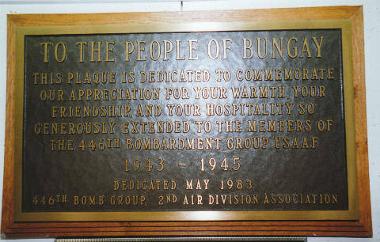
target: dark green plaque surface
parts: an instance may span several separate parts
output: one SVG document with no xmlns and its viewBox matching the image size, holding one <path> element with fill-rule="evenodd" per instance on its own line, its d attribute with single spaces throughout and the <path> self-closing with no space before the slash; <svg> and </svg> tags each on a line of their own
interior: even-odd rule
<svg viewBox="0 0 380 242">
<path fill-rule="evenodd" d="M 22 178 L 22 212 L 60 211 L 153 211 L 256 210 L 264 211 L 281 210 L 348 210 L 347 168 L 343 92 L 342 48 L 340 30 L 323 30 L 236 32 L 162 33 L 144 34 L 71 35 L 25 36 L 25 83 Z M 126 41 L 134 44 L 127 62 Z M 93 80 L 106 78 L 108 82 L 88 83 L 89 77 Z M 140 43 L 141 57 L 137 53 L 139 40 L 145 42 L 143 51 Z M 48 61 L 44 62 L 45 46 L 49 50 Z M 173 49 L 165 55 L 165 45 L 169 50 L 169 41 Z M 91 48 L 97 48 L 99 41 L 100 51 L 91 52 Z M 321 43 L 319 54 L 316 43 Z M 149 50 L 153 46 L 152 58 Z M 63 59 L 64 50 L 68 56 Z M 218 81 L 220 72 L 223 78 Z M 190 42 L 193 49 L 189 51 Z"/>
</svg>

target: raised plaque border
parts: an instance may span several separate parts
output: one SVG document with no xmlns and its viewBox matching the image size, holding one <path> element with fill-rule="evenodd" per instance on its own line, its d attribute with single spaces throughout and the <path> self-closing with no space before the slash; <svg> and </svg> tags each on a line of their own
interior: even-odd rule
<svg viewBox="0 0 380 242">
<path fill-rule="evenodd" d="M 18 94 L 15 101 L 15 142 L 14 146 L 15 158 L 15 194 L 14 198 L 15 206 L 14 218 L 16 222 L 81 221 L 96 221 L 101 217 L 103 221 L 208 221 L 245 220 L 356 220 L 358 215 L 355 168 L 355 163 L 353 99 L 352 58 L 350 45 L 351 25 L 345 20 L 330 20 L 329 22 L 318 20 L 312 22 L 300 20 L 296 22 L 280 22 L 263 20 L 257 23 L 243 22 L 233 23 L 227 22 L 217 27 L 212 27 L 209 22 L 198 23 L 196 27 L 180 23 L 156 23 L 148 25 L 144 24 L 124 24 L 118 23 L 111 26 L 98 25 L 93 28 L 83 28 L 83 26 L 72 26 L 68 29 L 64 26 L 56 26 L 49 28 L 44 25 L 19 27 L 16 31 L 16 63 L 18 67 L 16 71 L 15 86 Z M 55 35 L 68 34 L 96 34 L 131 33 L 172 32 L 225 31 L 237 30 L 241 31 L 252 30 L 278 30 L 281 29 L 340 29 L 342 33 L 343 75 L 345 128 L 346 134 L 348 196 L 349 210 L 298 210 L 222 211 L 183 211 L 147 212 L 143 211 L 139 212 L 22 212 L 22 169 L 23 126 L 23 120 L 25 89 L 24 84 L 25 68 L 25 36 Z"/>
<path fill-rule="evenodd" d="M 195 12 L 132 13 L 110 14 L 42 14 L 8 15 L 7 105 L 6 124 L 6 139 L 3 199 L 2 233 L 10 237 L 19 236 L 25 237 L 92 236 L 272 236 L 372 236 L 369 187 L 365 101 L 362 7 L 321 7 L 312 8 L 250 10 L 209 12 L 203 11 Z M 21 176 L 20 169 L 22 133 L 22 119 L 23 85 L 19 80 L 23 80 L 23 38 L 25 34 L 47 34 L 161 32 L 202 31 L 255 30 L 290 29 L 315 29 L 318 28 L 341 28 L 343 36 L 343 53 L 349 57 L 343 59 L 345 86 L 345 111 L 347 124 L 351 127 L 350 134 L 351 138 L 347 136 L 349 197 L 350 205 L 349 211 L 337 216 L 337 211 L 297 211 L 293 212 L 263 211 L 247 213 L 210 211 L 213 216 L 207 216 L 207 212 L 196 211 L 191 218 L 181 212 L 171 212 L 177 215 L 166 212 L 160 212 L 152 217 L 140 212 L 132 215 L 132 219 L 123 219 L 126 214 L 110 212 L 108 217 L 97 213 L 87 213 L 85 218 L 82 213 L 39 213 L 29 214 L 21 213 Z M 346 93 L 347 86 L 351 86 Z"/>
</svg>

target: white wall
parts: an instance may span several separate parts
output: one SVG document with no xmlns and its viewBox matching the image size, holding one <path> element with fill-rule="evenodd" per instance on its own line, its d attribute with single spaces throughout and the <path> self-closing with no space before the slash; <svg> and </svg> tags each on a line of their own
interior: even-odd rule
<svg viewBox="0 0 380 242">
<path fill-rule="evenodd" d="M 217 1 L 192 1 L 184 0 L 182 8 L 178 0 L 165 1 L 153 0 L 138 1 L 118 0 L 105 0 L 101 1 L 91 0 L 83 0 L 84 4 L 79 0 L 0 0 L 0 156 L 4 157 L 5 104 L 6 98 L 6 15 L 10 13 L 63 13 L 108 12 L 163 11 L 218 10 L 261 8 L 296 7 L 313 6 L 352 5 L 364 5 L 365 41 L 365 68 L 367 101 L 368 143 L 369 150 L 372 214 L 374 235 L 372 239 L 326 238 L 309 238 L 308 242 L 380 242 L 380 122 L 380 98 L 378 98 L 378 91 L 380 94 L 380 48 L 378 44 L 380 40 L 380 1 L 376 0 L 269 0 L 245 0 Z M 1 181 L 3 176 L 3 159 L 0 157 L 0 177 Z M 2 194 L 2 188 L 0 185 L 0 194 Z M 52 239 L 40 241 L 54 241 Z"/>
</svg>

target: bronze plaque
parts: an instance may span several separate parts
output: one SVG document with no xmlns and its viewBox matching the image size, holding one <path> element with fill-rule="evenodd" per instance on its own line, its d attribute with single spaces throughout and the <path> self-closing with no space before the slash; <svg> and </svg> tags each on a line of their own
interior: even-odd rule
<svg viewBox="0 0 380 242">
<path fill-rule="evenodd" d="M 313 30 L 128 34 L 41 36 L 25 36 L 25 77 L 23 147 L 23 165 L 22 212 L 113 211 L 177 211 L 238 210 L 242 211 L 311 210 L 348 210 L 347 160 L 343 93 L 342 48 L 341 30 Z"/>
<path fill-rule="evenodd" d="M 100 25 L 85 30 L 80 27 L 20 27 L 16 34 L 16 77 L 14 85 L 17 94 L 14 98 L 15 122 L 14 170 L 15 174 L 14 207 L 14 222 L 167 221 L 284 221 L 288 220 L 313 221 L 335 220 L 336 221 L 359 220 L 355 152 L 354 97 L 350 25 L 343 21 L 328 23 L 321 21 L 310 23 L 306 21 L 293 26 L 286 23 L 267 23 L 254 27 L 247 24 L 225 24 L 224 27 L 173 25 Z"/>
</svg>

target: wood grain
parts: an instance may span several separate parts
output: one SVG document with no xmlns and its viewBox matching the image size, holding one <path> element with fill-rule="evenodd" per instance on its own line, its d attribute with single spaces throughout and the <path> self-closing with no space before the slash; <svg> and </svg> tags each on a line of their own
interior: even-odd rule
<svg viewBox="0 0 380 242">
<path fill-rule="evenodd" d="M 7 90 L 6 119 L 5 163 L 3 189 L 2 236 L 7 238 L 44 237 L 57 237 L 68 236 L 72 237 L 117 236 L 349 236 L 368 237 L 372 236 L 368 163 L 364 67 L 364 51 L 362 7 L 325 7 L 321 8 L 273 9 L 214 12 L 205 11 L 193 12 L 143 13 L 81 14 L 60 14 L 56 15 L 44 14 L 9 15 L 8 20 Z M 14 84 L 16 68 L 15 62 L 16 56 L 16 49 L 15 42 L 16 28 L 24 26 L 73 26 L 129 23 L 148 24 L 158 22 L 162 23 L 181 22 L 236 22 L 268 20 L 294 21 L 296 15 L 297 19 L 308 20 L 339 20 L 344 19 L 350 21 L 352 25 L 352 51 L 354 63 L 353 73 L 354 89 L 355 135 L 357 171 L 357 189 L 359 200 L 360 219 L 353 221 L 233 221 L 219 222 L 215 221 L 203 222 L 60 222 L 18 223 L 14 221 L 14 151 L 15 139 L 14 135 L 15 129 L 14 121 L 15 107 L 14 95 L 17 95 Z"/>
</svg>

